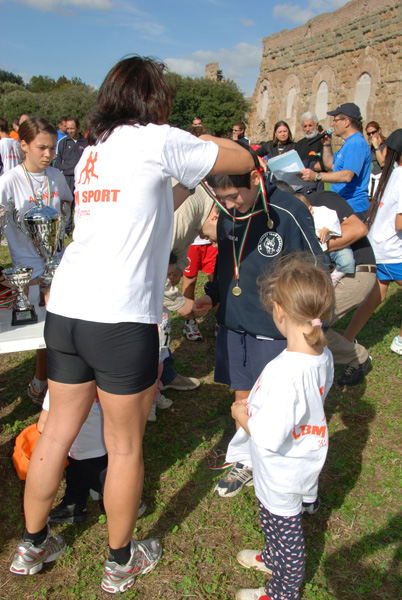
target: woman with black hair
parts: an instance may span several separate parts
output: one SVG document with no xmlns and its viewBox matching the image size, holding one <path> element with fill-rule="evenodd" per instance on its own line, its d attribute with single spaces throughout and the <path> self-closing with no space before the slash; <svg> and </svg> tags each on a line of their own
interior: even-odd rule
<svg viewBox="0 0 402 600">
<path fill-rule="evenodd" d="M 379 304 L 385 300 L 389 285 L 393 280 L 402 287 L 402 129 L 398 129 L 391 134 L 385 142 L 387 149 L 385 162 L 381 177 L 366 220 L 366 224 L 369 229 L 368 236 L 375 254 L 377 266 L 377 281 L 372 291 L 366 300 L 356 311 L 344 335 L 348 340 L 353 341 Z M 391 344 L 391 350 L 402 356 L 402 328 Z"/>
<path fill-rule="evenodd" d="M 167 125 L 172 100 L 170 88 L 164 76 L 164 65 L 148 58 L 134 56 L 121 61 L 111 69 L 100 89 L 96 106 L 90 118 L 88 144 L 75 170 L 75 199 L 76 211 L 74 237 L 54 277 L 48 303 L 45 336 L 48 353 L 50 408 L 46 427 L 33 452 L 27 475 L 24 503 L 27 528 L 10 568 L 14 574 L 29 575 L 39 572 L 44 563 L 54 561 L 66 548 L 64 538 L 50 534 L 46 521 L 58 489 L 68 451 L 87 416 L 97 392 L 104 414 L 104 437 L 108 455 L 108 469 L 104 491 L 104 499 L 109 535 L 109 556 L 105 563 L 102 589 L 110 593 L 123 592 L 134 584 L 135 576 L 153 570 L 163 552 L 159 540 L 151 538 L 142 542 L 132 540 L 143 483 L 142 437 L 152 404 L 157 376 L 159 349 L 157 323 L 161 322 L 164 291 L 172 236 L 174 203 L 171 178 L 177 179 L 183 188 L 193 188 L 209 173 L 247 173 L 254 165 L 249 153 L 236 143 L 207 136 L 201 139 Z"/>
<path fill-rule="evenodd" d="M 282 120 L 275 124 L 273 132 L 273 139 L 262 144 L 260 148 L 256 152 L 258 156 L 262 157 L 266 156 L 270 159 L 294 148 L 294 140 L 288 124 Z"/>
</svg>

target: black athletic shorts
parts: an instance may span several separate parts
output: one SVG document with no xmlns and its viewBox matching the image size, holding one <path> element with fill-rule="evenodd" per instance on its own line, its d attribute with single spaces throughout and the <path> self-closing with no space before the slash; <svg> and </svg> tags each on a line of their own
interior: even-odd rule
<svg viewBox="0 0 402 600">
<path fill-rule="evenodd" d="M 128 395 L 141 392 L 155 383 L 158 373 L 159 338 L 156 324 L 147 324 L 127 322 L 114 324 L 100 323 L 65 317 L 48 312 L 46 318 L 44 335 L 47 348 L 48 376 L 53 381 L 69 384 L 79 384 L 95 380 L 100 389 L 111 394 Z"/>
</svg>

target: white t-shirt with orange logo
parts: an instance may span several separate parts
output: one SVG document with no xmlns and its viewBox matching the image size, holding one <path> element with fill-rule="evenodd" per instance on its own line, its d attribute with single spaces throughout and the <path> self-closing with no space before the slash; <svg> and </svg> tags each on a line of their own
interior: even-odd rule
<svg viewBox="0 0 402 600">
<path fill-rule="evenodd" d="M 19 142 L 12 138 L 4 138 L 0 140 L 0 157 L 3 167 L 0 166 L 0 175 L 2 175 L 13 168 L 19 165 L 22 161 L 21 147 Z"/>
<path fill-rule="evenodd" d="M 327 347 L 319 357 L 302 353 L 284 351 L 266 366 L 252 389 L 248 401 L 248 426 L 251 437 L 241 427 L 229 444 L 226 460 L 230 462 L 241 462 L 253 468 L 253 476 L 256 495 L 265 507 L 274 514 L 284 516 L 294 516 L 300 512 L 302 500 L 313 502 L 317 498 L 318 484 L 318 477 L 326 458 L 328 446 L 328 433 L 324 407 L 325 400 L 333 381 L 333 359 Z"/>
<path fill-rule="evenodd" d="M 67 249 L 54 278 L 47 309 L 59 315 L 91 321 L 110 323 L 126 322 L 161 323 L 164 287 L 167 273 L 173 225 L 173 201 L 171 176 L 192 189 L 213 168 L 219 148 L 212 142 L 205 142 L 184 131 L 164 125 L 160 126 L 150 124 L 146 126 L 122 126 L 116 129 L 106 142 L 87 147 L 75 169 L 75 226 L 73 242 Z"/>
<path fill-rule="evenodd" d="M 64 176 L 58 169 L 51 167 L 40 173 L 28 173 L 29 181 L 21 164 L 0 177 L 0 203 L 9 208 L 8 199 L 12 200 L 15 207 L 20 213 L 19 220 L 22 221 L 24 215 L 27 211 L 36 206 L 32 190 L 33 187 L 36 196 L 39 192 L 43 195 L 43 203 L 48 205 L 48 186 L 47 179 L 49 180 L 50 194 L 50 205 L 60 212 L 61 200 L 71 202 L 73 198 Z M 15 225 L 14 221 L 10 218 L 5 230 L 13 266 L 33 266 L 32 280 L 44 272 L 45 266 L 43 260 L 37 252 L 29 238 Z"/>
</svg>

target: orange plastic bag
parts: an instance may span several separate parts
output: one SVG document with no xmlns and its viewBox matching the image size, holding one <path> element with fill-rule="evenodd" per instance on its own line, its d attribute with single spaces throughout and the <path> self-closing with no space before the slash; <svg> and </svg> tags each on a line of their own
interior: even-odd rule
<svg viewBox="0 0 402 600">
<path fill-rule="evenodd" d="M 25 480 L 28 468 L 30 458 L 36 443 L 39 438 L 40 434 L 35 423 L 34 423 L 23 430 L 17 437 L 15 443 L 13 456 L 12 457 L 14 466 L 18 476 L 21 480 Z"/>
<path fill-rule="evenodd" d="M 40 435 L 36 423 L 34 423 L 23 430 L 16 438 L 12 460 L 18 476 L 21 480 L 25 480 L 26 478 L 29 462 L 36 443 Z M 69 465 L 68 460 L 66 460 L 65 468 Z"/>
</svg>

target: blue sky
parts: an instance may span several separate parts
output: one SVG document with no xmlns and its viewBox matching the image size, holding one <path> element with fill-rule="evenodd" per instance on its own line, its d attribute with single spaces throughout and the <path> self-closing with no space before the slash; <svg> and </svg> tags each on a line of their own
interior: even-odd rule
<svg viewBox="0 0 402 600">
<path fill-rule="evenodd" d="M 218 61 L 225 77 L 233 79 L 246 95 L 252 95 L 256 84 L 261 60 L 263 38 L 275 32 L 296 27 L 319 14 L 332 11 L 346 4 L 346 0 L 276 0 L 261 2 L 247 2 L 234 0 L 36 0 L 0 0 L 2 28 L 0 39 L 0 68 L 21 75 L 27 81 L 34 75 L 79 77 L 86 83 L 99 87 L 109 69 L 126 54 L 133 53 L 157 57 L 167 63 L 170 69 L 187 76 L 200 77 L 204 75 L 206 63 Z"/>
</svg>

